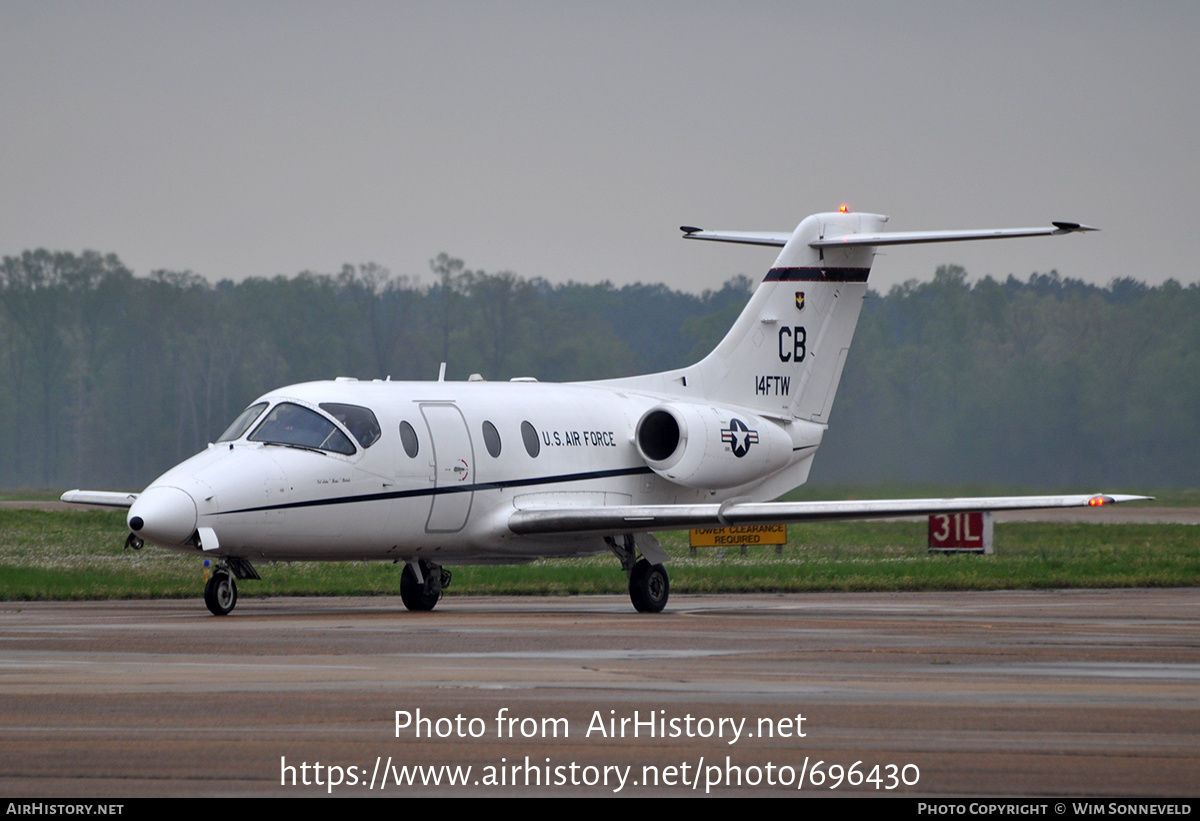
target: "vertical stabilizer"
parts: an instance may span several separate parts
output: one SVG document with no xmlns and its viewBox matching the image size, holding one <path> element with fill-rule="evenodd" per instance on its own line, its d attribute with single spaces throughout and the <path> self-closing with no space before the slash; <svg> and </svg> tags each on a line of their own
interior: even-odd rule
<svg viewBox="0 0 1200 821">
<path fill-rule="evenodd" d="M 812 247 L 812 243 L 860 233 L 877 233 L 888 218 L 873 214 L 827 213 L 807 217 L 791 234 L 774 264 L 725 338 L 705 359 L 686 370 L 688 383 L 695 382 L 707 400 L 752 408 L 764 413 L 826 424 L 858 318 L 875 249 L 871 246 Z"/>
</svg>

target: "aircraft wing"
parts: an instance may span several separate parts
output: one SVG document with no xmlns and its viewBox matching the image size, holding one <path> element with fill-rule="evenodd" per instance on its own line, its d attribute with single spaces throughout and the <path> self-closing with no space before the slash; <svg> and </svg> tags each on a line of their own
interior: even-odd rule
<svg viewBox="0 0 1200 821">
<path fill-rule="evenodd" d="M 1081 495 L 844 501 L 790 502 L 726 502 L 722 504 L 670 505 L 519 509 L 508 519 L 508 527 L 512 532 L 523 535 L 542 535 L 576 533 L 606 534 L 758 524 L 773 524 L 900 517 L 974 511 L 1018 510 L 1095 506 L 1152 499 L 1144 496 L 1093 494 Z"/>
<path fill-rule="evenodd" d="M 97 491 L 70 490 L 61 495 L 61 501 L 71 503 L 120 508 L 130 508 L 140 494 L 132 493 Z"/>
</svg>

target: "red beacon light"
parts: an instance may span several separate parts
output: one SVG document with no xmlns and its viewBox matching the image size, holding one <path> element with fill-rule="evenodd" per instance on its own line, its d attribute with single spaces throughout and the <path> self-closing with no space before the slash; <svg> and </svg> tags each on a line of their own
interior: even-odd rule
<svg viewBox="0 0 1200 821">
<path fill-rule="evenodd" d="M 848 213 L 849 209 L 847 204 L 842 204 L 839 208 L 839 212 L 842 213 Z"/>
<path fill-rule="evenodd" d="M 1101 506 L 1109 503 L 1113 501 L 1110 497 L 1102 495 L 1092 496 L 1088 501 L 1088 506 Z"/>
</svg>

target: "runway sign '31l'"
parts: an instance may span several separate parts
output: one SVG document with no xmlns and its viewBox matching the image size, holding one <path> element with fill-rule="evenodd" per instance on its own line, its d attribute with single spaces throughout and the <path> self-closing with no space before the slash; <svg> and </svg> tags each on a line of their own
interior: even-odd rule
<svg viewBox="0 0 1200 821">
<path fill-rule="evenodd" d="M 930 551 L 976 552 L 988 554 L 993 553 L 993 527 L 992 514 L 988 512 L 954 513 L 936 514 L 929 516 L 929 538 L 928 545 Z"/>
</svg>

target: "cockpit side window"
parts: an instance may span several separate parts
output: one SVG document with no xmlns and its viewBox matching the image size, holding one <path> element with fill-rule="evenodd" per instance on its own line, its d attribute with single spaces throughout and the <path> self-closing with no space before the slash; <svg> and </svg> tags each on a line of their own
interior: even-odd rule
<svg viewBox="0 0 1200 821">
<path fill-rule="evenodd" d="M 407 421 L 402 421 L 399 426 L 399 430 L 403 448 L 409 458 L 414 458 L 418 455 L 419 449 L 419 441 L 416 433 L 412 425 Z"/>
<path fill-rule="evenodd" d="M 296 404 L 284 402 L 275 406 L 254 432 L 249 436 L 250 441 L 290 445 L 327 450 L 351 456 L 356 452 L 353 444 L 332 422 L 314 411 Z"/>
<path fill-rule="evenodd" d="M 333 403 L 321 403 L 319 407 L 341 422 L 364 449 L 368 448 L 381 438 L 381 429 L 376 417 L 370 409 L 353 405 Z"/>
<path fill-rule="evenodd" d="M 243 411 L 215 442 L 233 441 L 241 437 L 267 406 L 266 401 L 252 405 Z"/>
</svg>

